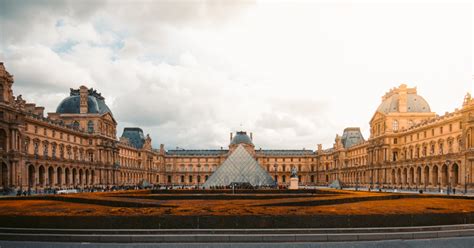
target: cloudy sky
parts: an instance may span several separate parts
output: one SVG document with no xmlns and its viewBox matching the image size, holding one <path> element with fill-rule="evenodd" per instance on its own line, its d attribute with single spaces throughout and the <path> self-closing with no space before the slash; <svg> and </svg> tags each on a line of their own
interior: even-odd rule
<svg viewBox="0 0 474 248">
<path fill-rule="evenodd" d="M 440 114 L 461 106 L 464 95 L 473 88 L 473 5 L 467 1 L 426 1 L 397 3 L 388 1 L 337 1 L 289 2 L 187 1 L 44 1 L 0 0 L 0 59 L 15 77 L 14 93 L 45 107 L 47 112 L 53 112 L 61 100 L 69 94 L 69 88 L 83 85 L 96 88 L 103 94 L 119 125 L 119 136 L 124 126 L 138 126 L 151 135 L 155 148 L 163 142 L 169 150 L 176 147 L 212 149 L 228 146 L 229 132 L 242 129 L 253 132 L 255 147 L 274 148 L 315 149 L 318 143 L 331 147 L 335 136 L 348 126 L 360 126 L 368 138 L 369 121 L 386 91 L 402 83 L 418 87 L 419 93 L 430 103 L 432 110 Z"/>
</svg>

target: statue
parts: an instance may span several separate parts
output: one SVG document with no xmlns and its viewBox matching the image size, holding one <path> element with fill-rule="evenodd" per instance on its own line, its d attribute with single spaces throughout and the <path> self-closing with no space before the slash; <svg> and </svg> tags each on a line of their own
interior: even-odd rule
<svg viewBox="0 0 474 248">
<path fill-rule="evenodd" d="M 294 165 L 291 169 L 291 176 L 289 177 L 293 178 L 297 178 L 297 169 Z"/>
</svg>

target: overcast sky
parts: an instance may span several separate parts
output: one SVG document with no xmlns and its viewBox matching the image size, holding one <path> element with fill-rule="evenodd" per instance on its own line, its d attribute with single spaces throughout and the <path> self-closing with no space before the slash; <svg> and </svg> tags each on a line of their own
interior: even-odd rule
<svg viewBox="0 0 474 248">
<path fill-rule="evenodd" d="M 45 106 L 47 112 L 53 112 L 61 100 L 69 95 L 69 87 L 77 88 L 83 84 L 101 91 L 119 124 L 118 136 L 126 126 L 138 126 L 151 135 L 155 147 L 164 142 L 166 149 L 187 148 L 215 149 L 228 146 L 230 132 L 242 129 L 253 132 L 255 147 L 270 148 L 316 149 L 318 143 L 331 147 L 336 134 L 341 134 L 346 126 L 360 126 L 366 139 L 369 131 L 369 121 L 387 90 L 403 83 L 417 87 L 419 94 L 428 101 L 433 111 L 441 115 L 461 106 L 464 95 L 473 88 L 473 7 L 470 2 L 430 1 L 396 3 L 385 1 L 345 1 L 291 2 L 183 1 L 38 1 L 0 0 L 0 59 L 15 77 L 14 93 L 23 95 L 25 100 Z"/>
</svg>

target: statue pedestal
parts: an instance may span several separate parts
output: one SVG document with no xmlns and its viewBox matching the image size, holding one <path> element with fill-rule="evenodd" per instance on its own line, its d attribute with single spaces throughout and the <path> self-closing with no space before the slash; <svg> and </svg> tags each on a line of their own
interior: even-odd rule
<svg viewBox="0 0 474 248">
<path fill-rule="evenodd" d="M 298 185 L 298 181 L 299 181 L 297 177 L 293 177 L 295 178 L 290 178 L 290 182 L 289 189 L 292 190 L 296 190 L 300 187 Z"/>
</svg>

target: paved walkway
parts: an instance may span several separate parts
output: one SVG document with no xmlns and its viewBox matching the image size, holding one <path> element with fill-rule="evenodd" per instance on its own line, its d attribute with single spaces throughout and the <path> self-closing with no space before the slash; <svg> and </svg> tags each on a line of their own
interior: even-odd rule
<svg viewBox="0 0 474 248">
<path fill-rule="evenodd" d="M 343 248 L 347 247 L 354 248 L 397 248 L 401 247 L 414 248 L 472 248 L 474 245 L 474 237 L 464 237 L 460 238 L 431 239 L 415 240 L 399 240 L 381 241 L 359 242 L 346 242 L 324 243 L 233 243 L 229 244 L 223 243 L 203 244 L 191 243 L 181 244 L 169 243 L 151 244 L 153 243 L 142 244 L 138 243 L 134 244 L 111 244 L 89 243 L 64 243 L 42 242 L 26 242 L 4 241 L 0 241 L 0 247 L 5 248 L 92 248 L 104 248 L 121 247 L 144 248 L 148 248 L 155 247 L 159 248 L 163 247 L 170 248 L 201 247 L 215 248 L 219 247 L 232 248 L 258 248 L 262 247 L 295 248 Z"/>
</svg>

